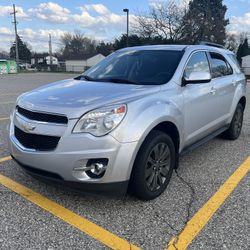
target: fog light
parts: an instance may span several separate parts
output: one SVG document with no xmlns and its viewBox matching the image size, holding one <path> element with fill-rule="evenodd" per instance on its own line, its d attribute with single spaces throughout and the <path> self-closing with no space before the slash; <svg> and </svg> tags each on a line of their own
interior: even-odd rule
<svg viewBox="0 0 250 250">
<path fill-rule="evenodd" d="M 90 168 L 86 172 L 87 175 L 92 178 L 100 178 L 104 176 L 107 167 L 108 161 L 108 159 L 92 159 L 87 162 L 86 168 Z"/>
<path fill-rule="evenodd" d="M 74 167 L 72 173 L 74 177 L 80 180 L 82 180 L 86 178 L 86 175 L 91 178 L 97 179 L 103 177 L 106 171 L 108 163 L 108 159 L 106 158 L 100 158 L 96 159 L 92 159 L 86 160 L 85 159 L 78 162 L 78 166 Z"/>
<path fill-rule="evenodd" d="M 106 168 L 102 163 L 95 163 L 91 165 L 91 172 L 98 175 L 102 173 Z"/>
</svg>

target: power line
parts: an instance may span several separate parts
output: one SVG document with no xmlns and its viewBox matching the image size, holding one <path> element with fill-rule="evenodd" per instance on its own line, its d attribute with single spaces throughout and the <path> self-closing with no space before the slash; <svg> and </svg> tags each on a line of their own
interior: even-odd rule
<svg viewBox="0 0 250 250">
<path fill-rule="evenodd" d="M 18 22 L 16 20 L 16 15 L 17 11 L 15 9 L 15 4 L 13 4 L 13 12 L 9 14 L 13 15 L 14 19 L 13 24 L 14 22 L 15 32 L 15 44 L 16 56 L 17 72 L 19 71 L 19 60 L 18 45 L 18 41 L 17 26 Z"/>
</svg>

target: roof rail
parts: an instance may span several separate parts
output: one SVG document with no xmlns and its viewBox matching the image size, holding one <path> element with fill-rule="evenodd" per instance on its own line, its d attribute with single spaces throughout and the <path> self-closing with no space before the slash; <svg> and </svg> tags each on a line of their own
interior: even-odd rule
<svg viewBox="0 0 250 250">
<path fill-rule="evenodd" d="M 205 45 L 219 48 L 226 49 L 224 46 L 219 44 L 210 42 L 205 42 L 203 41 L 198 44 L 200 45 Z"/>
</svg>

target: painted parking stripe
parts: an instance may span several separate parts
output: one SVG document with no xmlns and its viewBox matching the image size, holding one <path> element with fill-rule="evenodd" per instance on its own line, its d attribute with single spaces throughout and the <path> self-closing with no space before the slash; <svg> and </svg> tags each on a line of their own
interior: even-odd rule
<svg viewBox="0 0 250 250">
<path fill-rule="evenodd" d="M 189 221 L 179 235 L 172 238 L 167 246 L 167 250 L 177 250 L 175 249 L 183 250 L 187 248 L 194 239 L 200 232 L 208 222 L 211 218 L 224 202 L 227 198 L 234 190 L 242 179 L 246 176 L 250 169 L 250 157 L 248 157 L 244 163 L 236 170 L 218 190 L 204 205 Z"/>
<path fill-rule="evenodd" d="M 13 158 L 10 156 L 6 156 L 8 157 L 4 157 L 0 158 L 0 163 L 11 160 Z"/>
<path fill-rule="evenodd" d="M 0 96 L 17 96 L 21 94 L 19 93 L 3 93 L 5 94 L 0 94 Z"/>
<path fill-rule="evenodd" d="M 16 102 L 0 102 L 0 105 L 13 104 Z"/>
<path fill-rule="evenodd" d="M 0 184 L 20 195 L 27 200 L 33 203 L 57 217 L 76 228 L 102 243 L 112 249 L 119 249 L 123 250 L 129 249 L 136 250 L 141 249 L 134 245 L 112 233 L 77 214 L 49 199 L 16 182 L 9 178 L 0 174 Z M 0 163 L 8 160 L 8 156 L 0 159 Z"/>
<path fill-rule="evenodd" d="M 3 117 L 1 118 L 0 116 L 0 121 L 4 121 L 9 120 L 9 117 Z"/>
</svg>

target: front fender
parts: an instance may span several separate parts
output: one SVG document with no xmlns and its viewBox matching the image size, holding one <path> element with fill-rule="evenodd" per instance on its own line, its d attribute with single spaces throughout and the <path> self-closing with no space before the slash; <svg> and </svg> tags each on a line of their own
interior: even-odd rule
<svg viewBox="0 0 250 250">
<path fill-rule="evenodd" d="M 134 102 L 128 105 L 128 112 L 124 120 L 117 129 L 110 134 L 121 143 L 125 143 L 137 141 L 144 141 L 145 138 L 154 127 L 163 122 L 172 122 L 177 127 L 178 131 L 182 131 L 183 118 L 182 114 L 175 104 L 172 102 L 154 100 L 149 102 L 139 102 L 141 101 Z M 180 140 L 182 137 L 180 134 Z"/>
<path fill-rule="evenodd" d="M 128 105 L 128 112 L 124 120 L 117 129 L 110 134 L 121 143 L 137 142 L 135 149 L 131 158 L 127 159 L 129 163 L 129 166 L 127 170 L 127 177 L 129 180 L 133 166 L 136 156 L 140 148 L 146 137 L 154 127 L 163 122 L 172 122 L 177 128 L 179 132 L 183 130 L 180 124 L 183 124 L 183 118 L 182 114 L 175 104 L 170 102 L 159 101 L 155 101 L 147 102 L 140 103 L 140 101 L 134 102 Z M 181 146 L 183 136 L 180 133 L 180 144 Z"/>
</svg>

